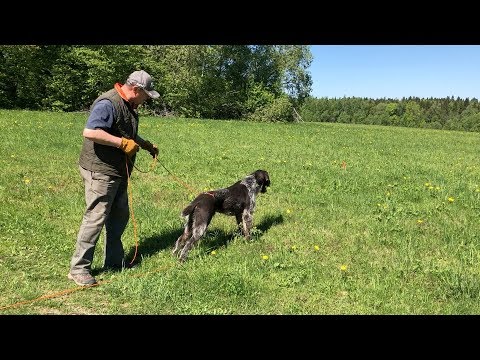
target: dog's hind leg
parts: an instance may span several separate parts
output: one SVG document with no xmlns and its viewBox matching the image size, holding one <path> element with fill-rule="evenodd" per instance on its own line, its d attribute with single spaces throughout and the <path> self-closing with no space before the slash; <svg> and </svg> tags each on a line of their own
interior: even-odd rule
<svg viewBox="0 0 480 360">
<path fill-rule="evenodd" d="M 235 216 L 237 224 L 238 229 L 243 236 L 245 234 L 243 221 L 242 214 L 240 213 L 236 213 Z"/>
<path fill-rule="evenodd" d="M 184 247 L 185 242 L 190 236 L 191 238 L 191 231 L 192 225 L 190 220 L 190 216 L 187 216 L 185 225 L 183 233 L 179 237 L 176 242 L 173 250 L 172 254 L 178 253 L 176 252 L 180 250 L 180 248 Z"/>
<path fill-rule="evenodd" d="M 174 254 L 182 247 L 186 240 L 190 235 L 190 234 L 186 227 L 184 231 L 182 234 L 177 240 L 175 244 L 175 246 L 172 252 L 172 254 Z"/>
<path fill-rule="evenodd" d="M 184 246 L 179 255 L 179 259 L 182 261 L 186 261 L 187 255 L 190 250 L 198 240 L 202 237 L 205 232 L 207 227 L 207 223 L 201 223 L 203 224 L 196 226 L 195 224 L 193 227 L 192 235 L 186 242 Z"/>
</svg>

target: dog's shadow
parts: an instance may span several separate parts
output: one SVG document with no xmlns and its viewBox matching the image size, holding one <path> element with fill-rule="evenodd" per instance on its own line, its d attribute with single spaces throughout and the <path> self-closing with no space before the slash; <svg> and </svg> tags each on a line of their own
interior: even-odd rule
<svg viewBox="0 0 480 360">
<path fill-rule="evenodd" d="M 137 265 L 141 262 L 143 257 L 148 257 L 166 249 L 173 250 L 173 247 L 177 239 L 183 231 L 183 229 L 172 231 L 170 231 L 146 238 L 141 240 L 138 245 L 137 254 L 133 265 Z M 199 242 L 198 246 L 202 249 L 210 251 L 217 249 L 223 246 L 228 246 L 230 242 L 240 235 L 240 231 L 236 230 L 233 232 L 227 232 L 216 229 L 209 232 L 208 230 Z M 265 215 L 262 219 L 252 230 L 252 240 L 258 239 L 273 226 L 284 222 L 283 215 Z M 135 254 L 135 246 L 128 251 L 126 255 L 126 261 L 133 258 Z"/>
</svg>

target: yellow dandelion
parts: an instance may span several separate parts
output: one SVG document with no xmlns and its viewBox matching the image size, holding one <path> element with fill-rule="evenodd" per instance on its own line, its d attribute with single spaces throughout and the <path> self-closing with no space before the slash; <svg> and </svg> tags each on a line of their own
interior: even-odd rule
<svg viewBox="0 0 480 360">
<path fill-rule="evenodd" d="M 212 255 L 216 255 L 218 253 L 214 250 L 212 250 L 210 254 Z"/>
<path fill-rule="evenodd" d="M 422 219 L 418 219 L 417 222 L 419 224 L 423 223 L 424 221 Z"/>
<path fill-rule="evenodd" d="M 448 197 L 448 201 L 450 202 L 454 202 L 455 201 L 454 197 Z"/>
<path fill-rule="evenodd" d="M 317 245 L 315 245 L 314 248 L 315 251 L 319 251 L 320 249 L 321 248 Z"/>
<path fill-rule="evenodd" d="M 25 177 L 24 182 L 26 184 L 28 184 L 32 181 L 30 179 L 26 178 Z"/>
<path fill-rule="evenodd" d="M 269 256 L 267 255 L 262 255 L 262 259 L 264 260 L 268 260 L 269 258 Z"/>
<path fill-rule="evenodd" d="M 292 249 L 293 251 L 297 249 L 297 246 L 296 245 L 292 245 L 291 247 L 291 251 Z"/>
<path fill-rule="evenodd" d="M 340 266 L 340 270 L 345 272 L 346 270 L 347 272 L 347 265 L 343 264 Z"/>
<path fill-rule="evenodd" d="M 290 214 L 291 212 L 290 208 L 289 210 L 288 208 L 286 211 L 287 214 Z"/>
<path fill-rule="evenodd" d="M 428 188 L 429 190 L 433 190 L 435 188 L 433 186 L 429 186 Z"/>
<path fill-rule="evenodd" d="M 436 190 L 440 190 L 440 187 L 438 186 L 435 187 Z"/>
<path fill-rule="evenodd" d="M 428 182 L 427 181 L 424 185 L 427 187 L 429 187 L 431 184 Z"/>
</svg>

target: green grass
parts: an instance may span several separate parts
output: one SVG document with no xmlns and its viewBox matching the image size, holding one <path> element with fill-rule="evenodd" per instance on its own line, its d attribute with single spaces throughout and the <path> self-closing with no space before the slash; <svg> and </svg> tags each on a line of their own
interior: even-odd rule
<svg viewBox="0 0 480 360">
<path fill-rule="evenodd" d="M 83 187 L 77 165 L 87 113 L 55 113 L 0 110 L 1 143 L 0 220 L 0 314 L 480 314 L 480 133 L 473 133 L 390 127 L 321 123 L 273 124 L 236 121 L 191 120 L 141 117 L 140 134 L 160 146 L 159 160 L 151 172 L 152 159 L 146 151 L 139 152 L 136 171 L 132 175 L 131 187 L 138 239 L 137 267 L 119 273 L 101 272 L 103 234 L 97 246 L 93 269 L 101 285 L 85 289 L 77 288 L 66 276 L 84 209 Z M 190 253 L 188 261 L 181 265 L 171 254 L 173 244 L 184 228 L 179 212 L 198 192 L 227 186 L 257 169 L 266 169 L 270 174 L 272 183 L 267 193 L 258 197 L 253 240 L 248 243 L 236 233 L 234 218 L 219 214 L 214 217 L 206 235 Z M 135 253 L 135 232 L 131 219 L 123 238 L 128 262 Z"/>
</svg>

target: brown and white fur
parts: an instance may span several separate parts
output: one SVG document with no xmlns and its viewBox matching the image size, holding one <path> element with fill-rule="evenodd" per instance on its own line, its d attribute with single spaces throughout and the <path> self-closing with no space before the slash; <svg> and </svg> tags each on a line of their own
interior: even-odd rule
<svg viewBox="0 0 480 360">
<path fill-rule="evenodd" d="M 181 214 L 185 219 L 185 225 L 184 232 L 177 240 L 172 254 L 179 252 L 178 256 L 181 261 L 185 261 L 189 251 L 194 245 L 204 234 L 214 214 L 218 212 L 228 215 L 235 216 L 237 224 L 240 228 L 242 233 L 248 241 L 251 237 L 250 232 L 253 225 L 253 216 L 256 205 L 256 196 L 260 193 L 265 193 L 270 185 L 270 180 L 268 172 L 263 170 L 257 170 L 229 187 L 210 191 L 199 194 L 188 206 L 184 208 Z"/>
</svg>

